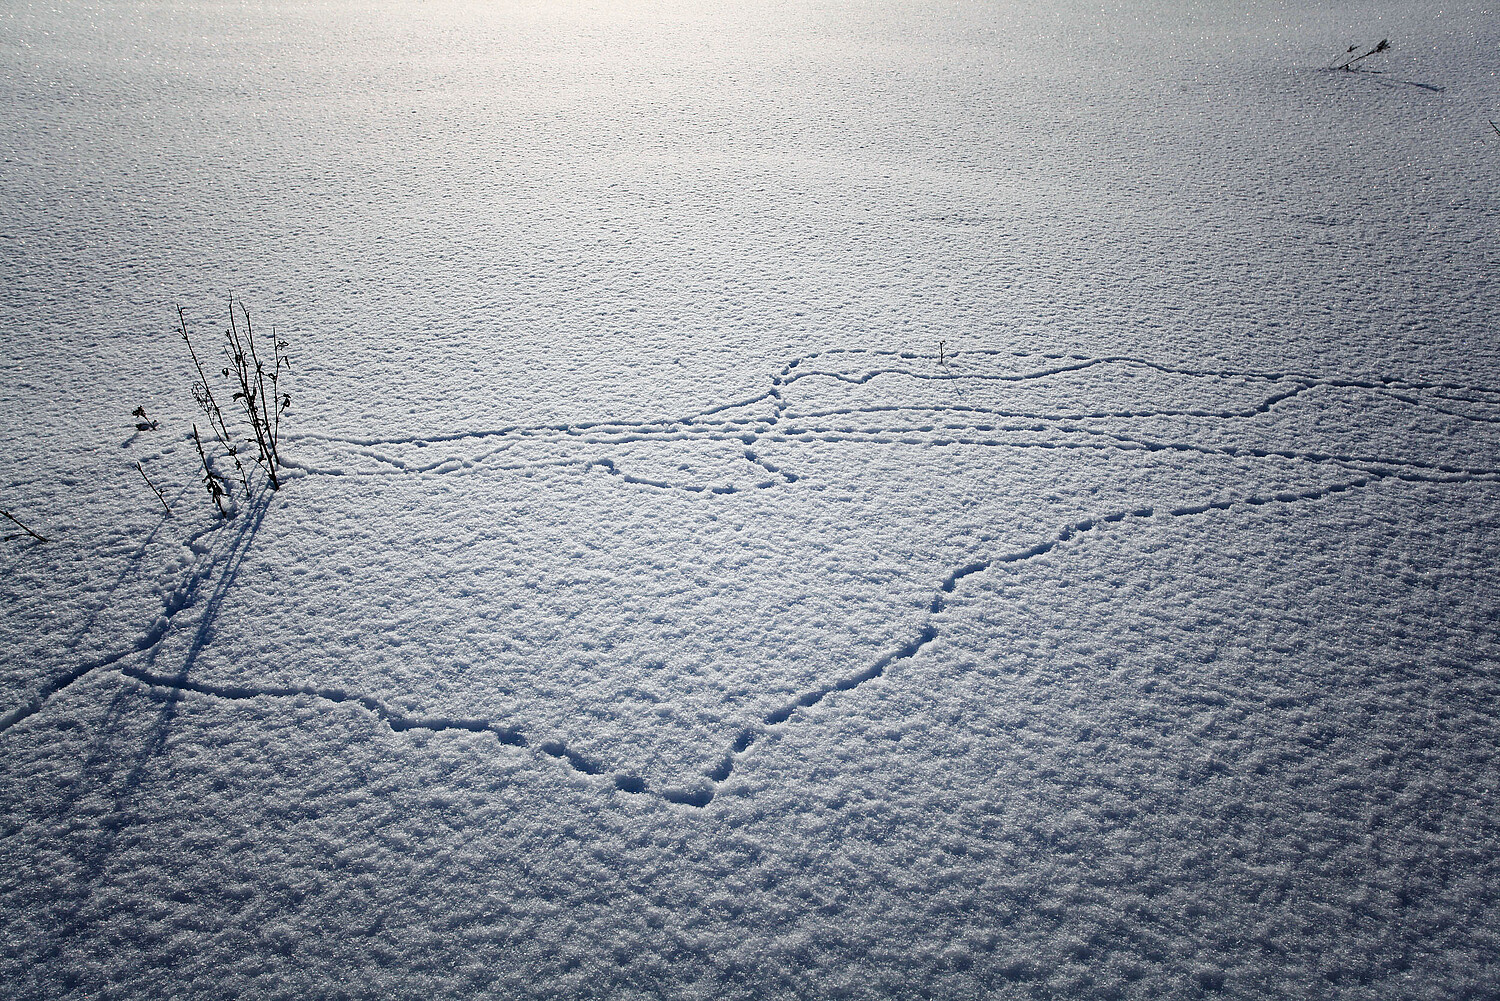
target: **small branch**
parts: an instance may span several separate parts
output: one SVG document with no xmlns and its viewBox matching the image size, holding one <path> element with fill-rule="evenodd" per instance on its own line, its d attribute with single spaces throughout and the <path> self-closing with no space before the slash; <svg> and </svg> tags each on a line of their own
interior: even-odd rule
<svg viewBox="0 0 1500 1001">
<path fill-rule="evenodd" d="M 187 345 L 200 381 L 194 385 L 195 399 L 208 418 L 209 426 L 223 451 L 233 463 L 247 499 L 251 496 L 247 468 L 239 456 L 243 450 L 264 473 L 273 492 L 282 485 L 279 452 L 279 427 L 281 415 L 289 409 L 291 400 L 279 383 L 283 371 L 291 372 L 291 361 L 283 352 L 288 345 L 272 327 L 270 356 L 263 360 L 258 353 L 265 344 L 265 336 L 258 345 L 247 308 L 231 296 L 229 303 L 229 326 L 225 331 L 222 346 L 225 362 L 219 374 L 229 382 L 231 413 L 239 415 L 250 427 L 231 429 L 193 347 L 179 306 L 179 332 Z M 224 493 L 233 500 L 230 479 L 221 477 Z"/>
<path fill-rule="evenodd" d="M 238 456 L 238 450 L 219 405 L 212 392 L 211 386 L 190 340 L 182 307 L 178 306 L 179 328 L 181 336 L 188 348 L 200 381 L 194 387 L 194 395 L 202 411 L 207 415 L 211 431 L 233 462 L 241 480 L 247 499 L 250 493 L 247 476 Z M 223 373 L 229 375 L 227 369 Z"/>
<path fill-rule="evenodd" d="M 274 444 L 270 439 L 270 420 L 265 400 L 264 371 L 254 344 L 252 327 L 248 312 L 241 303 L 240 310 L 245 322 L 245 332 L 242 338 L 234 311 L 234 304 L 231 299 L 230 311 L 231 327 L 226 333 L 228 343 L 226 351 L 234 367 L 233 377 L 241 388 L 233 397 L 241 403 L 254 436 L 252 443 L 256 446 L 257 452 L 254 458 L 266 473 L 273 491 L 280 488 Z"/>
<path fill-rule="evenodd" d="M 269 475 L 273 490 L 279 489 L 280 484 L 277 474 L 279 463 L 276 438 L 278 425 L 272 421 L 271 413 L 279 402 L 276 396 L 276 383 L 279 378 L 279 364 L 272 374 L 272 387 L 268 404 L 265 372 L 256 348 L 249 315 L 242 302 L 241 310 L 246 322 L 246 332 L 257 383 L 257 400 L 260 410 L 260 423 L 265 441 Z M 277 340 L 273 327 L 272 341 L 274 356 L 279 363 L 279 349 L 275 347 Z"/>
<path fill-rule="evenodd" d="M 1355 64 L 1372 55 L 1389 50 L 1389 39 L 1382 39 L 1379 43 L 1368 50 L 1331 68 L 1353 72 L 1357 72 L 1353 68 Z M 1354 51 L 1356 47 L 1352 45 L 1349 51 Z"/>
<path fill-rule="evenodd" d="M 223 501 L 226 491 L 211 467 L 209 460 L 203 448 L 197 427 L 194 424 L 192 433 L 201 461 L 204 474 L 204 484 L 219 512 L 221 518 L 228 518 Z"/>
<path fill-rule="evenodd" d="M 40 542 L 45 543 L 51 541 L 31 529 L 17 519 L 7 511 L 0 510 L 0 515 L 2 515 L 20 528 L 26 533 Z"/>
<path fill-rule="evenodd" d="M 1494 131 L 1500 136 L 1500 124 L 1497 124 L 1494 120 L 1490 120 L 1489 123 Z"/>
<path fill-rule="evenodd" d="M 141 463 L 137 461 L 135 466 L 147 484 L 156 494 L 166 510 L 168 518 L 174 514 L 166 501 L 162 492 L 148 477 Z"/>
</svg>

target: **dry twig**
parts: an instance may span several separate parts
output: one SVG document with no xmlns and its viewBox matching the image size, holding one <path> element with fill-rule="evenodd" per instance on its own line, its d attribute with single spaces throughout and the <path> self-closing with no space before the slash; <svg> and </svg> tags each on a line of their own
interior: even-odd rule
<svg viewBox="0 0 1500 1001">
<path fill-rule="evenodd" d="M 173 513 L 162 492 L 149 478 L 144 469 L 141 463 L 137 460 L 135 466 L 147 484 L 158 497 L 166 510 L 168 517 L 171 517 Z"/>
<path fill-rule="evenodd" d="M 0 514 L 20 528 L 27 534 L 40 542 L 45 543 L 51 541 L 34 531 L 21 522 L 10 513 L 8 511 L 0 510 Z M 19 536 L 13 535 L 4 537 L 8 540 L 16 538 Z"/>
</svg>

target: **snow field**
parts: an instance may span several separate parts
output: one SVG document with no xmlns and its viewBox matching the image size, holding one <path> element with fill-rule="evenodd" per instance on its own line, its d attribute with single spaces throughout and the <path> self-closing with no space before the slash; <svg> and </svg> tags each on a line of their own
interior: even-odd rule
<svg viewBox="0 0 1500 1001">
<path fill-rule="evenodd" d="M 319 988 L 318 970 L 338 965 L 351 995 L 380 991 L 386 964 L 402 965 L 401 989 L 522 995 L 596 989 L 631 997 L 671 981 L 685 996 L 780 991 L 868 995 L 918 988 L 960 998 L 985 993 L 1183 993 L 1201 982 L 1247 996 L 1291 988 L 1351 996 L 1445 996 L 1484 976 L 1492 879 L 1493 715 L 1494 679 L 1470 668 L 1496 637 L 1472 628 L 1470 583 L 1493 576 L 1493 564 L 1453 559 L 1448 532 L 1380 517 L 1411 499 L 1408 487 L 1380 486 L 1327 498 L 1293 514 L 1220 512 L 1114 528 L 954 593 L 939 637 L 891 683 L 862 686 L 768 737 L 708 812 L 632 796 L 616 807 L 579 777 L 561 800 L 534 781 L 535 764 L 472 734 L 391 733 L 354 707 L 222 702 L 90 680 L 52 730 L 93 781 L 47 768 L 57 749 L 27 743 L 35 775 L 12 816 L 58 817 L 68 796 L 105 822 L 67 827 L 22 856 L 29 913 L 54 928 L 70 921 L 102 929 L 65 961 L 82 983 L 120 950 L 172 957 L 178 982 L 275 995 Z M 1443 568 L 1412 615 L 1370 624 L 1363 595 L 1407 603 L 1423 559 Z M 1488 518 L 1485 488 L 1437 488 L 1468 517 Z M 171 771 L 149 766 L 153 737 L 167 740 Z M 148 822 L 180 833 L 161 843 L 131 833 Z M 1344 520 L 1381 526 L 1350 543 Z M 1339 626 L 1308 643 L 1308 620 Z M 1458 949 L 1412 949 L 1411 936 Z"/>
<path fill-rule="evenodd" d="M 960 356 L 945 366 L 914 358 L 920 371 L 883 368 L 853 376 L 790 365 L 771 381 L 769 416 L 739 417 L 744 407 L 653 426 L 494 430 L 440 441 L 347 446 L 366 472 L 323 466 L 289 447 L 299 505 L 268 498 L 223 534 L 229 541 L 188 566 L 167 599 L 187 614 L 171 635 L 157 622 L 122 649 L 147 655 L 129 675 L 159 684 L 189 683 L 205 694 L 318 693 L 332 703 L 356 700 L 399 729 L 419 725 L 493 732 L 506 744 L 540 747 L 588 775 L 610 776 L 623 791 L 655 790 L 702 805 L 752 744 L 762 729 L 911 657 L 935 635 L 929 622 L 963 578 L 998 565 L 1027 561 L 1103 526 L 1231 508 L 1302 503 L 1391 476 L 1444 481 L 1494 478 L 1485 468 L 1357 462 L 1333 452 L 1175 446 L 1078 426 L 1103 417 L 1181 415 L 1227 423 L 1272 412 L 1301 429 L 1304 415 L 1290 391 L 1274 392 L 1248 407 L 1212 407 L 1263 378 L 1178 374 L 1127 412 L 1114 408 L 1120 364 L 1080 358 L 1018 373 Z M 1089 414 L 1012 410 L 1000 416 L 1033 421 L 1017 430 L 970 422 L 995 416 L 981 395 L 1001 386 L 1090 376 L 1101 382 Z M 805 424 L 801 387 L 826 382 L 887 402 L 835 408 L 815 418 L 940 415 L 941 421 L 847 428 Z M 78 672 L 71 664 L 32 682 L 28 708 Z M 970 403 L 894 403 L 909 386 L 920 398 L 938 383 Z M 1410 389 L 1367 390 L 1421 411 Z M 1209 398 L 1199 406 L 1176 382 L 1196 383 Z M 1350 415 L 1337 426 L 1357 433 Z"/>
<path fill-rule="evenodd" d="M 16 997 L 1431 998 L 1486 997 L 1497 969 L 1496 694 L 1496 177 L 1494 13 L 1480 6 L 1085 4 L 344 4 L 143 7 L 105 3 L 6 10 L 0 67 L 0 502 L 55 541 L 0 549 L 0 972 Z M 231 291 L 295 345 L 289 483 L 217 524 L 197 484 L 187 366 L 169 325 L 178 301 L 207 346 Z M 1391 38 L 1379 75 L 1323 71 L 1345 44 Z M 171 520 L 139 478 L 137 460 L 166 492 Z M 143 403 L 162 430 L 136 433 L 129 411 Z"/>
</svg>

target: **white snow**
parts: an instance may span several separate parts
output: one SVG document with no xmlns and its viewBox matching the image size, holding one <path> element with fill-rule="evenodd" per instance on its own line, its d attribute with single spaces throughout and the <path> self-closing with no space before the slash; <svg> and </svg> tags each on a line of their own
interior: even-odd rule
<svg viewBox="0 0 1500 1001">
<path fill-rule="evenodd" d="M 956 3 L 190 3 L 0 9 L 0 508 L 49 539 L 0 542 L 0 974 L 15 997 L 590 997 L 1484 997 L 1500 971 L 1500 506 L 1499 229 L 1500 17 L 1483 5 Z M 190 368 L 173 323 L 181 302 L 200 350 L 212 351 L 231 294 L 292 343 L 286 486 L 245 498 L 220 522 L 198 478 Z M 1392 42 L 1358 74 L 1325 69 L 1346 46 Z"/>
</svg>

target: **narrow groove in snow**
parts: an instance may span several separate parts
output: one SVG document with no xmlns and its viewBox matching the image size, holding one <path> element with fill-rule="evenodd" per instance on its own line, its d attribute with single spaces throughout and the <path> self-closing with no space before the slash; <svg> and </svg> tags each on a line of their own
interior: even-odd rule
<svg viewBox="0 0 1500 1001">
<path fill-rule="evenodd" d="M 1500 415 L 1473 414 L 1447 408 L 1413 395 L 1410 391 L 1469 393 L 1461 402 L 1500 407 L 1500 389 L 1384 376 L 1370 379 L 1340 378 L 1285 371 L 1246 371 L 1176 366 L 1127 355 L 1082 358 L 1025 372 L 995 373 L 919 371 L 900 367 L 873 368 L 858 376 L 802 368 L 822 356 L 859 356 L 934 361 L 936 356 L 866 349 L 835 348 L 800 356 L 785 364 L 766 392 L 681 417 L 634 421 L 605 421 L 457 431 L 431 435 L 384 438 L 358 438 L 312 433 L 290 436 L 290 440 L 324 441 L 359 447 L 446 442 L 493 437 L 530 438 L 557 434 L 598 444 L 697 439 L 728 440 L 728 422 L 718 425 L 700 423 L 706 418 L 770 401 L 773 414 L 740 422 L 759 426 L 758 435 L 777 430 L 773 440 L 814 436 L 831 441 L 852 440 L 892 444 L 967 444 L 1017 447 L 1018 443 L 970 438 L 919 442 L 891 437 L 918 429 L 781 428 L 789 407 L 781 390 L 801 380 L 818 377 L 860 386 L 882 376 L 900 376 L 919 381 L 986 382 L 1006 384 L 1033 382 L 1104 366 L 1133 368 L 1196 379 L 1242 379 L 1289 385 L 1252 406 L 1237 409 L 1167 408 L 1061 413 L 1001 409 L 959 404 L 845 408 L 794 415 L 788 420 L 803 421 L 858 414 L 920 410 L 1033 420 L 1043 425 L 1029 430 L 1091 435 L 1114 440 L 1117 444 L 1029 443 L 1029 447 L 1128 447 L 1329 462 L 1359 462 L 1428 468 L 1423 461 L 1204 446 L 1178 442 L 1148 442 L 1094 429 L 1054 426 L 1089 419 L 1161 417 L 1174 416 L 1224 420 L 1257 416 L 1313 388 L 1360 389 L 1381 394 L 1402 403 L 1474 422 L 1500 423 Z M 676 484 L 625 474 L 607 460 L 576 463 L 586 469 L 598 465 L 632 485 L 700 493 L 731 493 L 734 489 L 696 484 Z M 457 459 L 414 469 L 388 457 L 369 455 L 401 472 L 446 472 L 471 464 Z M 1014 356 L 1016 352 L 986 348 L 948 355 L 948 359 Z M 751 484 L 756 490 L 796 482 L 798 476 L 782 474 L 782 479 Z M 1443 472 L 1498 473 L 1494 468 L 1433 467 Z M 974 430 L 970 425 L 948 426 L 948 430 Z M 336 470 L 308 470 L 336 475 Z"/>
<path fill-rule="evenodd" d="M 652 790 L 643 778 L 626 772 L 611 772 L 606 766 L 554 739 L 535 746 L 535 750 L 586 776 L 609 774 L 613 789 L 630 795 L 653 794 L 672 804 L 700 809 L 712 803 L 720 786 L 731 778 L 740 760 L 768 730 L 791 723 L 799 710 L 815 707 L 834 693 L 846 692 L 881 677 L 896 664 L 912 658 L 940 637 L 939 627 L 930 617 L 906 643 L 854 674 L 806 690 L 785 705 L 764 715 L 758 725 L 742 729 L 717 764 L 695 783 Z M 309 697 L 335 704 L 357 704 L 396 732 L 420 729 L 435 732 L 453 730 L 493 734 L 500 744 L 521 748 L 533 746 L 520 729 L 493 720 L 408 715 L 371 696 L 310 686 L 259 686 L 218 684 L 153 673 L 129 664 L 119 669 L 121 674 L 145 685 L 231 700 Z M 961 565 L 938 584 L 937 597 L 955 592 L 961 581 L 998 565 L 1019 563 L 1040 557 L 1107 524 L 1117 524 L 1127 519 L 1149 520 L 1157 513 L 1150 506 L 1093 517 L 1062 527 L 1054 538 L 1018 550 Z M 1189 517 L 1229 509 L 1240 504 L 1255 505 L 1300 503 L 1364 487 L 1394 473 L 1371 475 L 1296 493 L 1282 493 L 1272 496 L 1255 495 L 1170 510 L 1165 517 Z"/>
<path fill-rule="evenodd" d="M 1387 378 L 1375 380 L 1334 379 L 1287 372 L 1241 372 L 1187 369 L 1123 356 L 1083 359 L 1021 373 L 931 373 L 894 367 L 873 369 L 857 376 L 803 368 L 815 358 L 837 355 L 889 356 L 909 360 L 927 356 L 859 349 L 832 349 L 795 358 L 784 366 L 767 392 L 676 419 L 617 421 L 465 431 L 408 438 L 358 439 L 308 433 L 297 437 L 365 448 L 458 441 L 473 438 L 561 435 L 584 444 L 740 440 L 744 459 L 774 478 L 752 484 L 756 490 L 799 481 L 752 449 L 758 439 L 868 443 L 1173 451 L 1339 465 L 1365 475 L 1323 487 L 1215 500 L 1171 508 L 1163 517 L 1193 517 L 1242 505 L 1295 504 L 1358 489 L 1385 478 L 1422 483 L 1500 482 L 1500 469 L 1368 456 L 1154 441 L 1066 423 L 1096 417 L 1184 416 L 1225 419 L 1257 415 L 1314 387 L 1355 388 L 1382 393 L 1400 402 L 1475 421 L 1500 423 L 1500 417 L 1451 411 L 1409 394 L 1413 391 L 1466 393 L 1460 402 L 1500 407 L 1500 389 Z M 850 691 L 885 675 L 895 665 L 911 659 L 940 637 L 937 618 L 962 581 L 998 566 L 1034 560 L 1103 526 L 1157 517 L 1153 505 L 1118 511 L 1063 526 L 1054 536 L 1018 550 L 972 560 L 952 570 L 937 586 L 926 619 L 907 642 L 855 673 L 818 684 L 741 730 L 709 772 L 685 785 L 652 789 L 641 776 L 613 770 L 555 738 L 534 744 L 521 729 L 496 720 L 407 714 L 370 695 L 308 685 L 224 685 L 157 673 L 123 661 L 154 650 L 169 633 L 175 615 L 194 606 L 200 588 L 222 564 L 210 609 L 230 586 L 271 500 L 264 494 L 255 501 L 218 556 L 209 547 L 165 601 L 163 613 L 132 644 L 80 664 L 50 680 L 26 702 L 0 717 L 0 733 L 40 711 L 52 698 L 92 672 L 110 666 L 139 684 L 226 700 L 306 698 L 361 707 L 394 731 L 460 731 L 493 735 L 500 745 L 531 750 L 585 776 L 608 776 L 614 790 L 631 795 L 649 794 L 687 808 L 705 808 L 760 738 L 837 693 Z M 1133 366 L 1186 377 L 1255 379 L 1290 385 L 1249 408 L 1217 411 L 1200 409 L 1116 411 L 1064 415 L 953 405 L 847 408 L 797 416 L 804 420 L 868 413 L 922 411 L 993 416 L 1032 421 L 1028 426 L 1001 428 L 948 424 L 941 431 L 1047 432 L 1091 436 L 1095 441 L 1041 442 L 972 437 L 909 437 L 934 434 L 935 425 L 881 430 L 779 426 L 790 408 L 782 389 L 804 379 L 824 378 L 859 386 L 886 375 L 923 380 L 1034 381 L 1105 365 Z M 731 484 L 676 484 L 625 473 L 609 457 L 529 463 L 507 468 L 546 466 L 596 467 L 628 484 L 706 495 L 733 494 L 744 488 Z M 472 466 L 475 461 L 449 457 L 418 467 L 372 451 L 366 454 L 403 474 L 444 473 Z M 769 402 L 771 416 L 703 424 L 706 418 Z M 961 356 L 996 356 L 1012 352 L 970 350 Z M 222 524 L 188 540 L 195 545 L 202 535 L 220 532 Z"/>
</svg>

